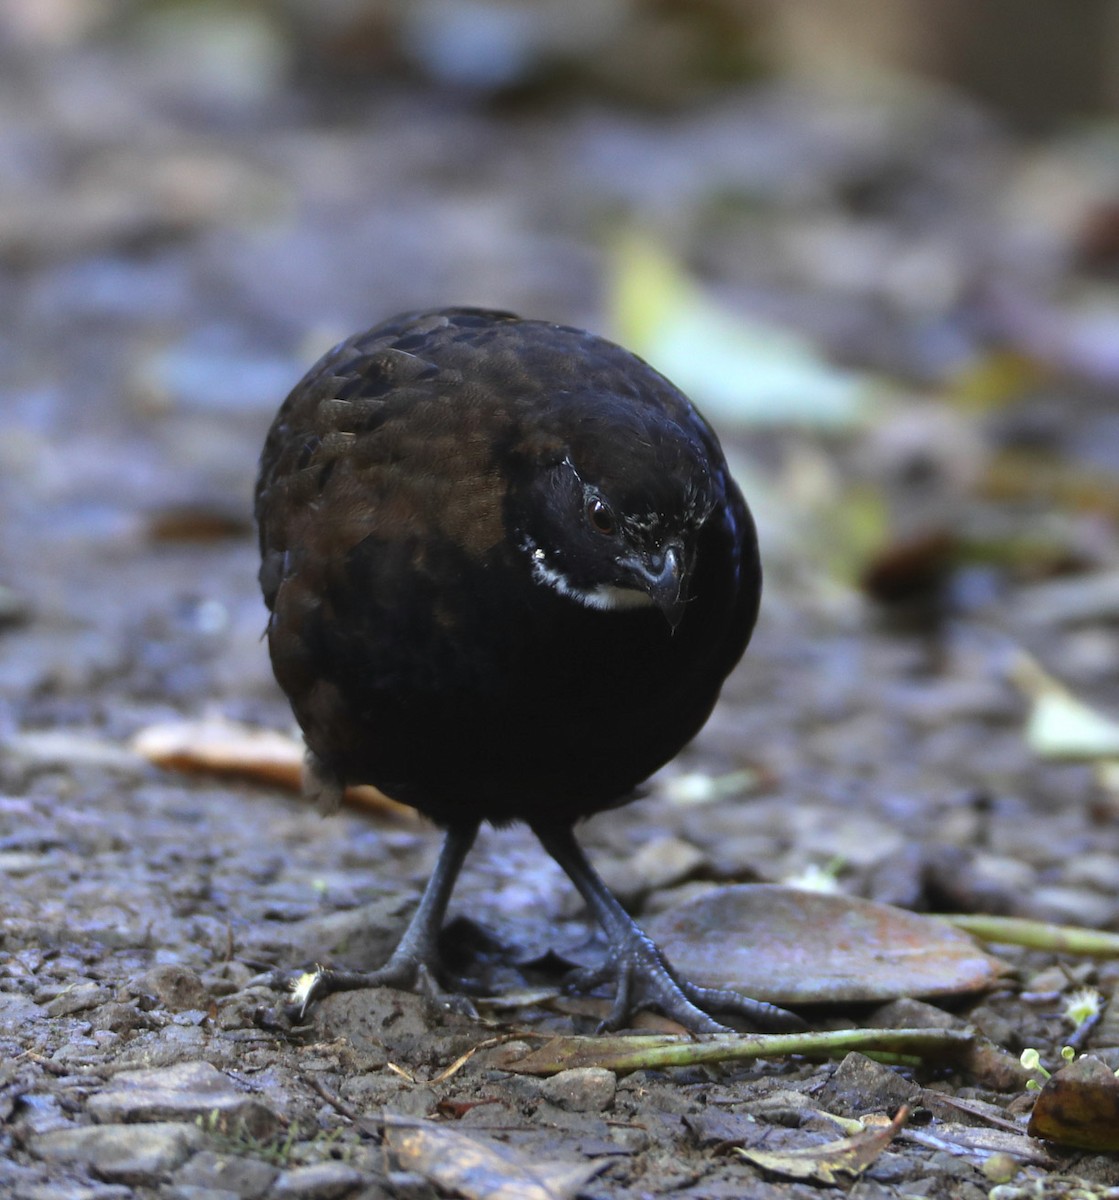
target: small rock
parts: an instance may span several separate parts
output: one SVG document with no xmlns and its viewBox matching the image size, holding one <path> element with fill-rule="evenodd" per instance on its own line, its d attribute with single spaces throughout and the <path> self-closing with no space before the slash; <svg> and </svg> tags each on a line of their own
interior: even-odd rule
<svg viewBox="0 0 1119 1200">
<path fill-rule="evenodd" d="M 140 1029 L 151 1029 L 159 1027 L 161 1022 L 140 1011 L 135 1005 L 118 1002 L 109 1002 L 99 1007 L 91 1020 L 92 1029 L 120 1033 L 130 1032 Z"/>
<path fill-rule="evenodd" d="M 32 1141 L 32 1149 L 40 1158 L 50 1161 L 82 1164 L 93 1174 L 107 1181 L 139 1186 L 157 1184 L 201 1144 L 204 1135 L 198 1128 L 183 1124 L 156 1123 L 145 1125 L 115 1124 L 79 1127 L 45 1133 Z"/>
<path fill-rule="evenodd" d="M 690 876 L 707 861 L 705 854 L 692 843 L 676 837 L 663 836 L 646 843 L 635 852 L 622 859 L 603 863 L 603 874 L 614 891 L 621 896 L 635 898 L 678 884 Z"/>
<path fill-rule="evenodd" d="M 260 993 L 245 991 L 228 996 L 223 996 L 214 1023 L 217 1029 L 225 1031 L 231 1030 L 256 1029 L 260 1013 L 263 1007 L 276 999 L 272 994 L 264 998 Z"/>
<path fill-rule="evenodd" d="M 969 1013 L 969 1022 L 981 1034 L 997 1045 L 1004 1046 L 1013 1045 L 1018 1033 L 1015 1016 L 1002 1010 L 998 1003 L 990 1000 L 973 1008 Z"/>
<path fill-rule="evenodd" d="M 396 1200 L 437 1200 L 437 1193 L 433 1184 L 419 1173 L 408 1171 L 388 1171 L 386 1178 L 390 1194 Z"/>
<path fill-rule="evenodd" d="M 166 1200 L 243 1200 L 236 1192 L 226 1190 L 205 1188 L 191 1185 L 173 1187 L 165 1191 L 160 1191 Z"/>
<path fill-rule="evenodd" d="M 907 997 L 903 997 L 877 1008 L 871 1018 L 873 1028 L 903 1029 L 907 1028 L 938 1029 L 960 1029 L 966 1023 L 951 1013 L 928 1003 Z"/>
<path fill-rule="evenodd" d="M 205 1051 L 209 1039 L 207 1033 L 197 1024 L 172 1022 L 161 1029 L 158 1034 L 158 1044 L 150 1047 L 151 1057 L 144 1061 L 154 1067 L 160 1065 L 169 1067 L 179 1064 L 186 1060 L 193 1060 Z"/>
<path fill-rule="evenodd" d="M 51 1017 L 62 1017 L 89 1010 L 98 1006 L 109 999 L 109 992 L 93 983 L 86 983 L 63 992 L 47 1005 L 46 1012 Z"/>
<path fill-rule="evenodd" d="M 0 992 L 0 1036 L 11 1036 L 26 1037 L 28 1030 L 33 1023 L 43 1019 L 43 1010 L 32 999 L 17 992 Z"/>
<path fill-rule="evenodd" d="M 890 1111 L 904 1103 L 910 1103 L 919 1092 L 919 1087 L 887 1066 L 877 1063 L 856 1051 L 846 1055 L 824 1087 L 815 1097 L 815 1103 L 824 1111 L 844 1116 L 860 1117 L 868 1113 Z"/>
<path fill-rule="evenodd" d="M 23 1137 L 29 1134 L 40 1134 L 64 1128 L 68 1129 L 72 1127 L 72 1119 L 64 1113 L 57 1095 L 39 1092 L 25 1092 L 18 1096 L 18 1123 Z M 12 1102 L 9 1098 L 4 1116 L 5 1123 L 12 1123 Z"/>
<path fill-rule="evenodd" d="M 123 1072 L 114 1077 L 110 1089 L 90 1097 L 87 1111 L 100 1122 L 191 1121 L 199 1119 L 224 1131 L 242 1131 L 256 1138 L 271 1137 L 280 1127 L 279 1117 L 263 1102 L 241 1092 L 227 1076 L 206 1062 L 183 1062 L 169 1067 Z"/>
<path fill-rule="evenodd" d="M 155 996 L 165 1008 L 175 1012 L 198 1009 L 203 1010 L 208 1009 L 211 998 L 198 974 L 189 968 L 172 964 L 153 967 L 131 982 L 130 989 L 134 994 L 146 994 Z"/>
<path fill-rule="evenodd" d="M 546 1099 L 567 1110 L 578 1112 L 601 1112 L 611 1107 L 614 1102 L 616 1087 L 616 1075 L 612 1072 L 598 1066 L 565 1070 L 541 1082 L 541 1093 Z"/>
<path fill-rule="evenodd" d="M 1111 897 L 1101 895 L 1087 888 L 1055 885 L 1036 885 L 1030 897 L 1035 910 L 1045 919 L 1061 923 L 1071 923 L 1084 926 L 1107 928 L 1115 917 L 1116 904 Z"/>
<path fill-rule="evenodd" d="M 678 837 L 666 836 L 655 838 L 641 846 L 628 861 L 643 880 L 647 890 L 657 890 L 680 883 L 705 863 L 706 857 L 701 849 L 690 842 Z"/>
<path fill-rule="evenodd" d="M 213 1194 L 229 1193 L 238 1196 L 242 1200 L 257 1200 L 267 1192 L 279 1172 L 277 1168 L 257 1158 L 219 1153 L 205 1150 L 195 1155 L 176 1173 L 175 1182 L 181 1191 L 189 1188 Z"/>
<path fill-rule="evenodd" d="M 15 851 L 5 851 L 0 854 L 0 869 L 6 876 L 15 877 L 21 877 L 34 874 L 42 868 L 43 858 L 42 854 L 29 851 L 25 852 Z"/>
<path fill-rule="evenodd" d="M 224 996 L 233 994 L 245 988 L 255 974 L 248 966 L 235 960 L 216 965 L 199 976 L 202 984 L 212 996 Z"/>
<path fill-rule="evenodd" d="M 96 1184 L 81 1186 L 70 1181 L 59 1184 L 44 1183 L 24 1188 L 18 1192 L 19 1200 L 133 1200 L 134 1194 L 133 1190 L 125 1185 L 111 1184 Z"/>
<path fill-rule="evenodd" d="M 362 1184 L 365 1178 L 362 1173 L 342 1162 L 323 1162 L 284 1171 L 278 1176 L 269 1195 L 280 1200 L 333 1200 L 352 1191 Z"/>
</svg>

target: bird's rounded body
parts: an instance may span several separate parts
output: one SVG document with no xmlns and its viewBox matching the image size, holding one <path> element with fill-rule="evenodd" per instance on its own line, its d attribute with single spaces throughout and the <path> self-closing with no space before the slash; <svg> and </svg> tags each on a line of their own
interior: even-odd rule
<svg viewBox="0 0 1119 1200">
<path fill-rule="evenodd" d="M 641 360 L 603 339 L 570 328 L 465 308 L 402 316 L 340 344 L 313 367 L 283 403 L 264 448 L 257 499 L 272 662 L 314 756 L 338 781 L 371 783 L 444 825 L 490 820 L 564 824 L 622 801 L 698 732 L 750 637 L 756 615 L 761 579 L 753 524 L 711 429 L 682 394 Z"/>
</svg>

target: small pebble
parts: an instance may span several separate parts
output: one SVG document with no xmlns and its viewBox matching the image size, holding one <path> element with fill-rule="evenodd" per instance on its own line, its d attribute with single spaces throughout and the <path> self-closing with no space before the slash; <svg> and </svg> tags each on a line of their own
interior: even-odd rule
<svg viewBox="0 0 1119 1200">
<path fill-rule="evenodd" d="M 130 989 L 134 994 L 155 996 L 164 1007 L 174 1012 L 189 1010 L 205 1010 L 209 1006 L 210 996 L 197 973 L 186 967 L 170 964 L 153 967 L 132 981 Z"/>
<path fill-rule="evenodd" d="M 541 1085 L 541 1093 L 546 1099 L 567 1110 L 577 1112 L 602 1112 L 613 1106 L 616 1089 L 616 1075 L 612 1072 L 598 1066 L 565 1070 L 543 1081 Z"/>
</svg>

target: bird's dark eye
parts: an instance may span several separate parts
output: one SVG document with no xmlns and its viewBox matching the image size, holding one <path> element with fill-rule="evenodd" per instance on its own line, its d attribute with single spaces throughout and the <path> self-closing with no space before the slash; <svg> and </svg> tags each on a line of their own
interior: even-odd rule
<svg viewBox="0 0 1119 1200">
<path fill-rule="evenodd" d="M 608 505 L 599 496 L 592 496 L 587 499 L 585 509 L 588 520 L 596 532 L 606 535 L 614 534 L 616 528 L 614 516 Z"/>
</svg>

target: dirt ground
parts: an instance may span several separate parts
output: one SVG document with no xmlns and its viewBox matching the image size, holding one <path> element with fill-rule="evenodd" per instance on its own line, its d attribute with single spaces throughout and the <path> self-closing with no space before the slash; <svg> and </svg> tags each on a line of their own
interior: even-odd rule
<svg viewBox="0 0 1119 1200">
<path fill-rule="evenodd" d="M 1030 735 L 1026 660 L 1103 714 L 1119 711 L 1119 363 L 1113 232 L 1119 181 L 1111 130 L 1023 144 L 959 98 L 924 92 L 825 100 L 772 81 L 724 89 L 669 114 L 544 88 L 517 103 L 396 73 L 342 101 L 259 15 L 243 22 L 42 31 L 12 4 L 0 21 L 0 290 L 0 1187 L 19 1200 L 380 1196 L 982 1197 L 1119 1195 L 1116 1158 L 1032 1141 L 1010 1157 L 957 1131 L 1024 1130 L 1031 1099 L 942 1064 L 889 1068 L 859 1057 L 533 1077 L 508 1066 L 544 1034 L 593 1032 L 605 1002 L 576 1003 L 558 993 L 559 960 L 589 962 L 601 949 L 568 885 L 523 829 L 483 832 L 454 897 L 448 949 L 486 997 L 476 1023 L 391 991 L 334 996 L 292 1027 L 267 972 L 324 960 L 374 966 L 394 943 L 432 863 L 439 834 L 408 814 L 346 812 L 327 821 L 280 787 L 156 769 L 131 749 L 134 734 L 163 722 L 213 715 L 287 733 L 292 719 L 268 667 L 248 505 L 257 454 L 273 410 L 309 362 L 337 338 L 402 308 L 453 302 L 487 303 L 608 331 L 615 231 L 640 228 L 671 249 L 726 308 L 797 329 L 825 358 L 873 377 L 882 408 L 874 421 L 717 419 L 759 521 L 768 581 L 756 638 L 706 730 L 636 803 L 586 824 L 583 841 L 624 901 L 646 918 L 726 883 L 786 881 L 823 868 L 844 892 L 922 911 L 987 912 L 1115 931 L 1119 926 L 1119 749 L 1051 759 Z M 1108 961 L 999 947 L 1015 971 L 996 991 L 933 1006 L 820 1005 L 808 1013 L 817 1027 L 911 1023 L 975 1028 L 1014 1055 L 1034 1046 L 1052 1069 L 1073 1028 L 1061 1013 L 1074 986 L 1114 992 L 1119 970 Z M 844 1136 L 832 1118 L 891 1113 L 910 1104 L 912 1124 L 856 1179 L 800 1183 L 742 1159 L 733 1148 L 794 1149 Z M 1081 1046 L 1119 1068 L 1119 1020 L 1105 1015 Z M 877 597 L 921 602 L 882 605 L 854 584 L 876 562 Z"/>
</svg>

